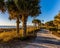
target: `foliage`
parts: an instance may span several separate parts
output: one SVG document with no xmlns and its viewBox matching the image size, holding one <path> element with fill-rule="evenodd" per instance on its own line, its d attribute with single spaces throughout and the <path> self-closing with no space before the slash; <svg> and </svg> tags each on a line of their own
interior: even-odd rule
<svg viewBox="0 0 60 48">
<path fill-rule="evenodd" d="M 41 25 L 41 21 L 39 19 L 35 19 L 31 22 L 35 24 L 34 25 L 38 27 L 39 29 Z"/>
<path fill-rule="evenodd" d="M 24 14 L 28 16 L 37 16 L 41 13 L 39 3 L 41 1 L 37 0 L 32 0 L 34 1 L 30 0 L 14 0 L 14 1 L 16 5 L 19 10 L 19 12 L 21 15 Z"/>
<path fill-rule="evenodd" d="M 50 21 L 45 23 L 46 27 L 46 28 L 50 30 L 51 27 L 52 31 L 54 27 L 55 28 L 56 27 L 54 23 L 52 22 L 54 21 Z"/>
<path fill-rule="evenodd" d="M 54 28 L 49 28 L 50 31 L 57 31 L 57 28 L 53 27 Z"/>
<path fill-rule="evenodd" d="M 0 0 L 0 11 L 5 12 L 6 10 L 4 0 Z"/>
<path fill-rule="evenodd" d="M 41 24 L 41 21 L 39 19 L 35 19 L 31 22 L 37 24 Z"/>
<path fill-rule="evenodd" d="M 34 23 L 40 23 L 42 22 L 38 19 L 35 19 L 31 22 Z"/>
<path fill-rule="evenodd" d="M 54 24 L 56 25 L 60 25 L 60 13 L 54 17 Z"/>
</svg>

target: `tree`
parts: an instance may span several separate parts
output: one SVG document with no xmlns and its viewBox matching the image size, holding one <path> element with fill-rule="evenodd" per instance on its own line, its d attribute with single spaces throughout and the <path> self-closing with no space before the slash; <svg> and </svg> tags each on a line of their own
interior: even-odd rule
<svg viewBox="0 0 60 48">
<path fill-rule="evenodd" d="M 9 15 L 9 19 L 15 19 L 17 24 L 17 33 L 19 33 L 19 24 L 22 17 L 20 14 L 18 9 L 15 4 L 13 0 L 8 1 L 10 0 L 8 0 L 7 4 L 8 12 L 10 16 Z"/>
<path fill-rule="evenodd" d="M 2 4 L 3 6 L 0 7 L 1 9 L 0 9 L 2 11 L 3 10 L 4 11 L 3 9 L 6 9 L 8 11 L 10 19 L 17 19 L 17 32 L 19 32 L 19 29 L 18 28 L 19 28 L 19 20 L 21 20 L 23 22 L 23 32 L 24 32 L 24 36 L 26 36 L 26 22 L 27 22 L 27 18 L 28 18 L 28 16 L 35 17 L 35 16 L 38 16 L 39 14 L 41 14 L 40 6 L 39 5 L 40 0 L 8 0 L 5 2 L 4 0 L 1 0 L 0 4 Z M 3 9 L 2 8 L 3 7 Z M 4 5 L 3 5 L 4 4 Z"/>
<path fill-rule="evenodd" d="M 19 10 L 20 15 L 22 16 L 23 28 L 24 36 L 26 36 L 26 24 L 28 16 L 34 17 L 39 15 L 40 14 L 41 14 L 39 3 L 41 1 L 37 0 L 14 0 L 14 1 L 16 5 Z"/>
<path fill-rule="evenodd" d="M 19 21 L 21 17 L 19 13 L 19 11 L 15 4 L 14 4 L 13 0 L 8 0 L 5 2 L 4 0 L 0 0 L 0 5 L 1 3 L 0 8 L 0 9 L 3 13 L 4 12 L 8 11 L 10 21 L 11 19 L 15 19 L 17 24 L 17 33 L 19 33 Z"/>
<path fill-rule="evenodd" d="M 60 27 L 60 13 L 57 13 L 59 14 L 55 16 L 54 19 L 54 23 L 57 27 L 57 30 L 59 25 Z"/>
<path fill-rule="evenodd" d="M 0 11 L 5 12 L 6 9 L 5 6 L 4 0 L 0 0 Z"/>
<path fill-rule="evenodd" d="M 36 27 L 37 25 L 39 29 L 40 28 L 41 22 L 39 19 L 35 19 L 31 22 L 35 24 Z"/>
<path fill-rule="evenodd" d="M 47 28 L 54 27 L 55 26 L 53 22 L 54 21 L 49 21 L 45 23 L 45 24 Z"/>
</svg>

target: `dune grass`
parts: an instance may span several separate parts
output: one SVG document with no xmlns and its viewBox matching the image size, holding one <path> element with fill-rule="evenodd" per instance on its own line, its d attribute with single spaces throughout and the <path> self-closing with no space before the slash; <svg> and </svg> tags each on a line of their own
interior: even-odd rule
<svg viewBox="0 0 60 48">
<path fill-rule="evenodd" d="M 5 42 L 12 40 L 14 38 L 20 37 L 19 38 L 23 37 L 23 30 L 21 28 L 18 35 L 17 32 L 13 30 L 14 31 L 8 32 L 4 32 L 0 33 L 0 40 L 4 41 Z M 27 31 L 26 35 L 29 36 L 29 34 L 27 33 L 32 32 L 32 36 L 33 35 L 35 34 L 31 31 L 38 30 L 33 27 L 29 27 L 28 29 L 27 27 Z M 31 35 L 31 34 L 30 33 L 30 35 Z"/>
</svg>

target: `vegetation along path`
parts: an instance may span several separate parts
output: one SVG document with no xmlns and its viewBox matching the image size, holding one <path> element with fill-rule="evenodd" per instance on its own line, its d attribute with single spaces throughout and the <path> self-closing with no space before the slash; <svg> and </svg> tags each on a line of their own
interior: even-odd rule
<svg viewBox="0 0 60 48">
<path fill-rule="evenodd" d="M 48 30 L 42 29 L 41 31 L 37 32 L 37 38 L 33 40 L 28 41 L 30 40 L 26 41 L 18 41 L 14 42 L 13 40 L 13 42 L 9 44 L 10 43 L 6 44 L 8 43 L 2 44 L 0 44 L 0 47 L 3 46 L 3 48 L 10 48 L 8 47 L 13 48 L 60 48 L 60 38 L 55 36 L 51 34 Z"/>
</svg>

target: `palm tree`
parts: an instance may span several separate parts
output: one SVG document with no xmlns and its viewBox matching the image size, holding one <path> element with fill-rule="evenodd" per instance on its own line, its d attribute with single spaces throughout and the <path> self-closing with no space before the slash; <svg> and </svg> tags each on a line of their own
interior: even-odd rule
<svg viewBox="0 0 60 48">
<path fill-rule="evenodd" d="M 41 25 L 41 21 L 38 19 L 36 20 L 38 25 L 38 29 L 39 29 Z"/>
<path fill-rule="evenodd" d="M 0 0 L 0 5 L 1 3 L 0 9 L 1 11 L 6 11 L 7 10 L 8 11 L 10 19 L 16 19 L 17 21 L 17 32 L 19 32 L 19 28 L 18 30 L 19 26 L 19 21 L 20 19 L 23 23 L 23 28 L 24 36 L 26 36 L 26 24 L 28 16 L 34 17 L 39 15 L 40 14 L 41 14 L 39 3 L 39 0 L 8 0 L 5 2 L 4 3 L 5 0 Z M 3 5 L 3 4 L 4 4 L 5 5 Z M 3 10 L 2 8 L 3 7 Z M 6 9 L 6 10 L 5 10 L 5 9 Z"/>
<path fill-rule="evenodd" d="M 31 22 L 35 25 L 33 26 L 37 26 L 37 21 L 36 23 L 35 19 Z"/>
<path fill-rule="evenodd" d="M 31 22 L 34 23 L 35 26 L 37 26 L 37 28 L 40 28 L 41 22 L 40 20 L 36 19 L 35 19 Z"/>
<path fill-rule="evenodd" d="M 13 0 L 11 1 L 8 0 L 7 5 L 9 16 L 10 21 L 11 19 L 15 19 L 17 24 L 17 33 L 19 33 L 19 25 L 21 18 L 21 14 L 20 16 L 19 11 L 15 4 Z"/>
<path fill-rule="evenodd" d="M 39 0 L 14 0 L 15 3 L 18 9 L 21 16 L 22 16 L 23 28 L 24 36 L 26 36 L 26 24 L 28 16 L 34 17 L 39 15 L 41 13 L 39 4 Z"/>
<path fill-rule="evenodd" d="M 0 8 L 0 9 L 3 13 L 4 12 L 8 11 L 9 15 L 9 16 L 10 21 L 11 19 L 15 19 L 17 23 L 17 33 L 19 33 L 19 21 L 21 17 L 19 14 L 19 10 L 18 9 L 14 3 L 13 0 L 8 0 L 5 2 L 4 0 L 0 0 L 0 5 L 1 3 Z"/>
</svg>

